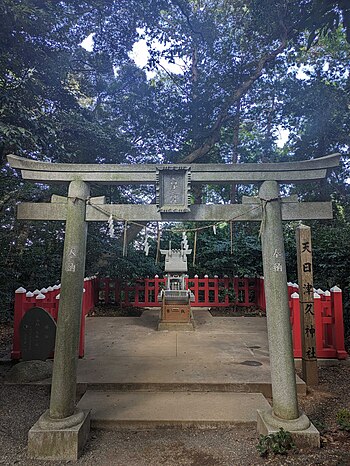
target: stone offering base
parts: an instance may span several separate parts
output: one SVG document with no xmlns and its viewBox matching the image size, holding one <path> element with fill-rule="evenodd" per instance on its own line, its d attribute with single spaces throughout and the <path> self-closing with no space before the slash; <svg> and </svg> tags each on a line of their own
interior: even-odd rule
<svg viewBox="0 0 350 466">
<path fill-rule="evenodd" d="M 30 430 L 28 434 L 28 453 L 29 457 L 38 459 L 76 461 L 79 457 L 88 438 L 90 429 L 90 410 L 84 410 L 66 419 L 54 421 L 48 417 L 48 410 L 43 414 Z"/>
<path fill-rule="evenodd" d="M 171 322 L 159 321 L 157 329 L 160 331 L 166 330 L 171 331 L 194 331 L 195 329 L 194 321 L 192 320 L 189 322 Z"/>
<path fill-rule="evenodd" d="M 286 431 L 290 432 L 295 445 L 299 448 L 309 447 L 320 448 L 320 433 L 308 419 L 306 415 L 302 414 L 298 419 L 290 421 L 279 419 L 273 415 L 272 409 L 265 411 L 257 409 L 257 430 L 259 434 L 266 435 L 277 433 L 281 427 Z"/>
</svg>

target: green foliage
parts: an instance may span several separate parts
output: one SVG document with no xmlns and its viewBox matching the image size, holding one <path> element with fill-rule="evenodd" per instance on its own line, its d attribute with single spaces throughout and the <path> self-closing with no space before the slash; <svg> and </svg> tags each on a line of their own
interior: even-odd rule
<svg viewBox="0 0 350 466">
<path fill-rule="evenodd" d="M 257 448 L 259 452 L 261 457 L 267 457 L 271 452 L 275 455 L 286 455 L 290 449 L 291 450 L 295 448 L 290 432 L 286 431 L 282 428 L 280 428 L 279 431 L 273 434 L 265 435 L 260 435 L 260 439 Z"/>
<path fill-rule="evenodd" d="M 307 25 L 311 33 L 308 40 L 308 46 L 310 47 L 314 41 L 318 39 L 318 33 L 328 35 L 338 28 L 341 21 L 346 32 L 346 36 L 349 43 L 350 43 L 350 8 L 347 0 L 314 0 L 313 2 L 311 14 L 307 22 Z"/>
<path fill-rule="evenodd" d="M 229 302 L 234 302 L 236 299 L 237 298 L 234 289 L 228 289 L 224 288 L 226 289 L 220 289 L 218 295 L 220 301 L 224 301 L 227 295 Z"/>
<path fill-rule="evenodd" d="M 328 429 L 327 425 L 323 422 L 319 420 L 315 419 L 312 419 L 312 422 L 313 424 L 320 433 L 322 435 L 326 433 Z"/>
<path fill-rule="evenodd" d="M 337 412 L 336 417 L 337 423 L 339 427 L 341 430 L 350 431 L 350 412 L 348 409 L 344 408 Z"/>
</svg>

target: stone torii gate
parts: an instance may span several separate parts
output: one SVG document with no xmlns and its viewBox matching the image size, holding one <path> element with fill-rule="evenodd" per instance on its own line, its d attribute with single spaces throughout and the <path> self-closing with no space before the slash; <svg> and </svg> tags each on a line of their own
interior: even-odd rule
<svg viewBox="0 0 350 466">
<path fill-rule="evenodd" d="M 117 219 L 139 222 L 166 221 L 261 221 L 262 248 L 267 314 L 267 320 L 273 402 L 273 409 L 269 412 L 259 412 L 258 417 L 258 429 L 265 434 L 281 427 L 296 434 L 299 438 L 303 436 L 314 445 L 319 445 L 319 435 L 305 414 L 299 412 L 297 396 L 288 301 L 287 282 L 282 220 L 332 219 L 332 202 L 299 202 L 296 196 L 281 198 L 279 184 L 290 184 L 314 181 L 326 178 L 328 170 L 338 166 L 340 157 L 338 153 L 321 158 L 302 162 L 247 164 L 148 165 L 56 164 L 30 160 L 13 155 L 8 156 L 9 164 L 14 168 L 20 169 L 23 179 L 47 184 L 69 183 L 68 197 L 53 196 L 51 203 L 23 203 L 18 206 L 17 219 L 22 220 L 61 220 L 66 222 L 66 228 L 62 266 L 61 287 L 50 407 L 29 432 L 29 451 L 32 456 L 43 458 L 62 458 L 71 459 L 77 456 L 87 437 L 89 430 L 89 413 L 76 411 L 75 400 L 79 334 L 86 249 L 87 221 L 106 221 L 110 214 Z M 189 201 L 190 184 L 259 184 L 259 194 L 257 198 L 244 197 L 242 204 L 218 205 L 191 205 Z M 89 182 L 107 184 L 156 184 L 157 199 L 156 205 L 104 204 L 104 198 L 90 198 Z"/>
</svg>

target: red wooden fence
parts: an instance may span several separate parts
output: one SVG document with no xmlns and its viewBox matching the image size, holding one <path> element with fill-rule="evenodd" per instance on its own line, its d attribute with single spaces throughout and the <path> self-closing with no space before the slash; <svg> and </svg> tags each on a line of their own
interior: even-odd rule
<svg viewBox="0 0 350 466">
<path fill-rule="evenodd" d="M 235 306 L 246 307 L 257 306 L 263 308 L 264 294 L 263 282 L 261 278 L 235 277 L 209 278 L 207 275 L 201 279 L 197 276 L 186 279 L 186 284 L 194 294 L 195 300 L 191 305 L 193 307 L 222 307 Z M 100 300 L 107 304 L 112 303 L 119 303 L 124 306 L 149 307 L 156 307 L 160 306 L 157 297 L 161 289 L 165 287 L 165 278 L 159 278 L 157 275 L 153 278 L 138 279 L 129 284 L 123 283 L 119 280 L 108 278 L 99 278 L 99 296 Z"/>
<path fill-rule="evenodd" d="M 20 339 L 19 328 L 23 316 L 31 307 L 40 307 L 46 310 L 53 318 L 57 322 L 60 292 L 60 285 L 55 285 L 52 287 L 38 289 L 33 292 L 27 291 L 23 288 L 17 289 L 15 293 L 14 324 L 14 329 L 13 346 L 11 354 L 12 359 L 21 359 Z M 85 335 L 85 319 L 90 310 L 92 310 L 98 301 L 98 282 L 96 277 L 84 278 L 84 290 L 82 306 L 82 312 L 79 347 L 79 357 L 84 357 Z"/>
<path fill-rule="evenodd" d="M 314 300 L 316 347 L 316 354 L 318 358 L 329 358 L 346 359 L 348 355 L 345 350 L 344 339 L 344 330 L 342 304 L 342 292 L 338 287 L 334 287 L 329 291 L 318 290 L 314 294 Z M 290 302 L 291 318 L 293 337 L 294 357 L 302 357 L 302 349 L 300 325 L 299 293 L 295 292 L 290 297 Z"/>
<path fill-rule="evenodd" d="M 85 318 L 88 313 L 98 302 L 115 303 L 125 306 L 150 307 L 155 307 L 160 305 L 157 299 L 159 292 L 165 285 L 165 279 L 156 276 L 152 279 L 145 279 L 135 280 L 133 285 L 124 284 L 118 279 L 90 277 L 85 279 L 79 349 L 79 356 L 83 358 L 84 352 L 85 326 Z M 207 276 L 202 278 L 196 277 L 187 279 L 187 284 L 194 294 L 196 300 L 192 303 L 192 307 L 225 307 L 229 306 L 246 307 L 254 306 L 262 311 L 266 312 L 264 285 L 264 277 L 217 277 L 211 278 Z M 345 359 L 347 355 L 344 344 L 344 333 L 342 299 L 342 291 L 334 286 L 330 291 L 317 290 L 315 294 L 315 306 L 316 350 L 318 358 L 330 358 Z M 20 349 L 19 326 L 24 313 L 33 306 L 39 306 L 46 310 L 57 320 L 60 286 L 54 286 L 46 289 L 36 290 L 32 293 L 22 288 L 16 289 L 15 304 L 13 350 L 10 357 L 18 360 L 21 356 Z M 288 283 L 289 303 L 293 336 L 294 352 L 294 357 L 301 357 L 301 340 L 298 284 Z"/>
</svg>

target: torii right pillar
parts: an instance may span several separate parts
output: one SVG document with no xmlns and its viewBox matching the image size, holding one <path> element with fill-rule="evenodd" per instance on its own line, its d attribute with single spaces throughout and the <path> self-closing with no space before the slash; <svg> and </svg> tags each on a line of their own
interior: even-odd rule
<svg viewBox="0 0 350 466">
<path fill-rule="evenodd" d="M 263 265 L 265 281 L 266 310 L 272 386 L 273 408 L 268 411 L 258 411 L 258 432 L 265 435 L 277 432 L 281 428 L 291 433 L 295 443 L 300 446 L 320 447 L 320 436 L 318 431 L 311 423 L 307 416 L 299 411 L 297 395 L 290 316 L 288 301 L 288 291 L 282 221 L 281 203 L 279 185 L 276 181 L 266 181 L 260 186 L 259 195 L 262 205 L 262 221 L 261 230 Z"/>
</svg>

